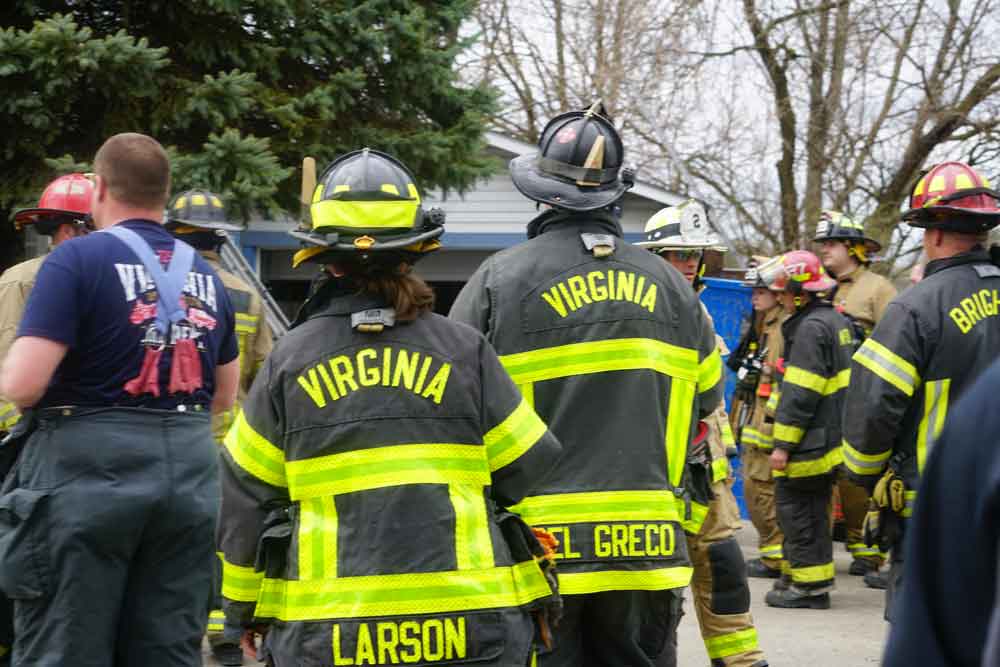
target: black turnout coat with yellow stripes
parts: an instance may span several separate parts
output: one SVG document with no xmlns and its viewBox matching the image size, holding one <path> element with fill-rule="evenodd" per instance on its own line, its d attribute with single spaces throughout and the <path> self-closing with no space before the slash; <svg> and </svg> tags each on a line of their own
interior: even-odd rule
<svg viewBox="0 0 1000 667">
<path fill-rule="evenodd" d="M 504 642 L 520 642 L 526 659 L 532 631 L 523 607 L 550 594 L 536 561 L 515 562 L 495 520 L 498 508 L 516 505 L 557 460 L 561 446 L 517 390 L 480 332 L 432 313 L 374 334 L 353 330 L 350 315 L 383 306 L 367 297 L 347 296 L 334 299 L 282 338 L 261 370 L 226 441 L 222 470 L 223 495 L 218 538 L 224 569 L 223 591 L 227 621 L 245 626 L 256 620 L 272 621 L 275 641 L 298 645 L 319 664 L 328 664 L 331 640 L 340 664 L 376 664 L 368 654 L 382 655 L 377 664 L 482 658 L 502 649 Z M 502 629 L 504 614 L 525 620 L 528 638 Z"/>
<path fill-rule="evenodd" d="M 919 476 L 934 438 L 941 433 L 949 408 L 980 373 L 1000 356 L 1000 268 L 991 263 L 989 254 L 982 249 L 931 262 L 926 267 L 924 280 L 902 292 L 886 309 L 885 314 L 853 358 L 852 379 L 844 415 L 844 462 L 852 478 L 872 488 L 895 452 L 902 458 L 900 469 L 907 488 L 905 516 L 909 516 L 918 486 Z"/>
<path fill-rule="evenodd" d="M 785 340 L 784 369 L 773 429 L 773 447 L 787 450 L 790 454 L 786 470 L 773 472 L 776 479 L 808 478 L 829 474 L 841 461 L 841 420 L 844 397 L 849 380 L 852 339 L 849 322 L 827 301 L 814 299 L 782 324 L 782 334 Z"/>
<path fill-rule="evenodd" d="M 483 330 L 516 384 L 563 444 L 564 454 L 560 464 L 516 508 L 529 523 L 549 529 L 559 540 L 560 591 L 570 595 L 612 590 L 663 590 L 687 585 L 691 571 L 681 524 L 696 533 L 700 527 L 697 507 L 686 500 L 686 458 L 694 423 L 717 407 L 721 399 L 721 362 L 712 330 L 692 288 L 678 272 L 651 252 L 623 243 L 619 223 L 598 213 L 574 214 L 548 211 L 531 223 L 528 241 L 493 255 L 480 267 L 461 292 L 449 315 Z M 613 236 L 616 247 L 612 256 L 597 258 L 586 245 L 596 238 L 588 234 Z"/>
</svg>

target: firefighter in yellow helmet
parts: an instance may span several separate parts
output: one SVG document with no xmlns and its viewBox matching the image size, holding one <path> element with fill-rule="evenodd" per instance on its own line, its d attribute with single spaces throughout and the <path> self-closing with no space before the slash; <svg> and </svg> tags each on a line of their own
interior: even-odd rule
<svg viewBox="0 0 1000 667">
<path fill-rule="evenodd" d="M 433 291 L 411 271 L 414 262 L 439 247 L 442 217 L 424 210 L 413 177 L 402 163 L 386 154 L 365 148 L 336 158 L 321 179 L 311 205 L 311 227 L 292 233 L 309 246 L 296 254 L 295 263 L 318 262 L 327 277 L 303 309 L 294 328 L 280 339 L 258 376 L 227 439 L 222 468 L 223 501 L 218 535 L 224 570 L 223 591 L 227 622 L 245 628 L 244 643 L 267 626 L 266 646 L 276 667 L 316 664 L 394 665 L 402 663 L 524 667 L 534 658 L 534 612 L 542 629 L 557 600 L 549 578 L 551 560 L 530 529 L 509 511 L 554 465 L 561 447 L 507 375 L 488 342 L 474 330 L 432 313 Z"/>
<path fill-rule="evenodd" d="M 751 520 L 758 533 L 759 556 L 747 562 L 748 577 L 778 578 L 781 573 L 783 535 L 777 521 L 775 502 L 775 483 L 769 460 L 773 445 L 774 412 L 766 406 L 772 393 L 777 390 L 778 365 L 785 347 L 781 327 L 788 315 L 775 294 L 760 278 L 756 267 L 770 258 L 756 258 L 745 274 L 744 285 L 752 289 L 753 316 L 747 330 L 736 351 L 726 362 L 737 375 L 738 382 L 733 399 L 731 417 L 734 433 L 740 449 L 744 487 L 744 495 Z"/>
<path fill-rule="evenodd" d="M 729 483 L 730 473 L 728 456 L 736 456 L 736 446 L 724 404 L 720 403 L 715 411 L 703 420 L 707 427 L 707 449 L 689 457 L 692 477 L 706 481 L 705 502 L 698 510 L 706 516 L 700 528 L 684 532 L 694 570 L 691 583 L 694 605 L 706 649 L 714 667 L 762 667 L 768 663 L 758 645 L 757 634 L 750 611 L 750 595 L 743 556 L 734 535 L 741 526 L 738 506 Z M 726 248 L 711 229 L 706 210 L 698 201 L 690 200 L 677 206 L 665 208 L 650 218 L 645 227 L 645 239 L 637 244 L 657 254 L 679 271 L 696 289 L 703 272 L 703 252 L 708 249 L 725 252 Z M 728 355 L 729 351 L 721 337 L 715 334 L 720 355 Z M 711 324 L 707 309 L 703 309 Z"/>
<path fill-rule="evenodd" d="M 273 345 L 273 335 L 263 314 L 262 299 L 253 288 L 240 278 L 222 267 L 219 250 L 225 239 L 224 234 L 228 231 L 241 231 L 243 226 L 229 222 L 223 200 L 216 194 L 203 190 L 190 190 L 177 195 L 169 204 L 165 226 L 171 234 L 195 248 L 214 270 L 224 285 L 235 312 L 236 333 L 239 347 L 240 377 L 237 402 L 230 410 L 213 415 L 213 434 L 220 445 Z M 221 607 L 221 561 L 217 561 L 217 569 L 213 589 L 213 607 L 210 613 L 207 629 L 208 640 L 214 657 L 223 666 L 241 665 L 243 661 L 238 632 L 225 633 L 223 613 Z"/>
<path fill-rule="evenodd" d="M 854 333 L 856 346 L 860 346 L 880 319 L 890 301 L 896 296 L 897 291 L 888 280 L 869 269 L 873 254 L 881 250 L 880 244 L 864 234 L 863 224 L 838 211 L 826 210 L 817 225 L 814 241 L 819 245 L 819 255 L 825 268 L 838 282 L 830 296 L 835 308 L 851 322 Z M 837 485 L 846 529 L 846 546 L 852 557 L 849 574 L 863 577 L 870 586 L 885 587 L 877 573 L 885 557 L 877 547 L 870 547 L 863 542 L 862 523 L 867 510 L 869 497 L 866 490 L 848 479 L 842 468 L 838 473 Z"/>
</svg>

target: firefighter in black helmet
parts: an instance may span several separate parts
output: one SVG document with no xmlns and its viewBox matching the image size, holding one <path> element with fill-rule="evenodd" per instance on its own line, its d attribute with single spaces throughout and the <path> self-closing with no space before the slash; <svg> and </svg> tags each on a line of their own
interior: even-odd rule
<svg viewBox="0 0 1000 667">
<path fill-rule="evenodd" d="M 222 267 L 219 250 L 224 242 L 226 231 L 242 231 L 243 227 L 229 221 L 223 200 L 218 194 L 204 190 L 195 189 L 176 194 L 167 207 L 166 229 L 177 238 L 194 247 L 216 272 L 223 284 L 235 310 L 235 323 L 239 348 L 240 376 L 237 402 L 230 410 L 213 415 L 213 434 L 220 445 L 240 408 L 255 377 L 273 347 L 273 336 L 264 316 L 262 300 L 252 287 L 240 278 Z M 207 637 L 214 657 L 223 666 L 243 665 L 243 657 L 238 630 L 226 634 L 221 603 L 221 561 L 217 560 L 212 592 L 213 604 L 208 620 Z"/>
<path fill-rule="evenodd" d="M 686 489 L 686 457 L 697 419 L 713 411 L 721 399 L 721 363 L 711 329 L 694 292 L 679 273 L 651 253 L 623 242 L 617 207 L 632 183 L 632 174 L 622 168 L 625 147 L 600 103 L 587 109 L 558 115 L 544 127 L 537 154 L 514 159 L 509 166 L 516 188 L 546 209 L 527 226 L 529 241 L 496 254 L 484 262 L 459 295 L 450 316 L 484 331 L 525 397 L 563 443 L 564 453 L 559 465 L 516 507 L 530 524 L 548 529 L 559 539 L 560 590 L 565 600 L 565 616 L 556 634 L 556 650 L 539 655 L 539 665 L 608 665 L 653 666 L 663 652 L 674 652 L 682 589 L 689 583 L 692 571 L 683 532 L 700 528 Z"/>
<path fill-rule="evenodd" d="M 393 157 L 367 148 L 339 157 L 323 176 L 310 206 L 312 226 L 292 233 L 307 244 L 293 261 L 319 263 L 328 276 L 304 307 L 294 328 L 277 342 L 226 440 L 219 535 L 224 567 L 223 591 L 227 621 L 248 629 L 244 642 L 268 623 L 267 646 L 277 667 L 317 664 L 389 665 L 402 663 L 524 667 L 534 658 L 532 611 L 543 628 L 557 598 L 549 582 L 551 559 L 526 525 L 506 509 L 518 503 L 557 460 L 559 444 L 517 390 L 485 339 L 474 331 L 432 313 L 433 291 L 411 271 L 412 264 L 441 245 L 442 217 L 424 210 L 412 175 Z"/>
</svg>

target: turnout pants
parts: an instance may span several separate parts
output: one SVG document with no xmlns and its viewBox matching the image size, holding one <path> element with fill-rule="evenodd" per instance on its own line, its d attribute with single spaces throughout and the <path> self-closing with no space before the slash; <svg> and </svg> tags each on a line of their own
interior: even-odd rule
<svg viewBox="0 0 1000 667">
<path fill-rule="evenodd" d="M 201 645 L 210 600 L 208 595 L 214 554 L 214 526 L 219 496 L 215 446 L 212 440 L 208 414 L 121 408 L 84 410 L 69 407 L 56 416 L 43 416 L 39 428 L 30 438 L 0 497 L 0 585 L 15 602 L 14 665 L 94 667 L 193 667 L 201 664 Z"/>
<path fill-rule="evenodd" d="M 880 567 L 884 561 L 884 556 L 877 547 L 870 547 L 865 544 L 863 538 L 862 524 L 868 507 L 869 494 L 865 488 L 855 484 L 848 479 L 845 471 L 841 469 L 837 475 L 837 481 L 846 530 L 846 546 L 854 559 L 867 561 L 876 567 Z"/>
<path fill-rule="evenodd" d="M 721 481 L 713 484 L 714 499 L 710 502 L 707 517 L 698 535 L 686 534 L 688 549 L 694 570 L 691 586 L 695 611 L 707 652 L 713 667 L 750 667 L 764 663 L 764 656 L 758 645 L 757 634 L 750 611 L 750 595 L 742 553 L 734 537 L 735 530 L 740 527 L 738 506 L 729 486 Z"/>
<path fill-rule="evenodd" d="M 662 664 L 676 665 L 676 631 L 682 612 L 682 595 L 680 590 L 658 591 L 612 591 L 579 595 L 563 595 L 564 608 L 562 620 L 554 633 L 554 648 L 552 652 L 539 651 L 538 667 L 657 667 Z M 673 662 L 661 663 L 656 659 L 665 654 L 673 656 Z"/>
<path fill-rule="evenodd" d="M 784 534 L 783 550 L 785 559 L 782 564 L 783 573 L 790 575 L 793 586 L 805 591 L 827 589 L 834 584 L 834 571 L 829 507 L 832 490 L 832 475 L 822 475 L 802 478 L 779 478 L 776 482 L 776 500 L 778 520 Z"/>
<path fill-rule="evenodd" d="M 764 565 L 774 570 L 780 570 L 783 556 L 783 545 L 784 537 L 778 524 L 775 500 L 775 482 L 772 476 L 769 459 L 769 453 L 754 447 L 745 447 L 742 453 L 742 462 L 744 485 L 744 497 L 751 520 L 758 534 L 759 556 Z"/>
</svg>

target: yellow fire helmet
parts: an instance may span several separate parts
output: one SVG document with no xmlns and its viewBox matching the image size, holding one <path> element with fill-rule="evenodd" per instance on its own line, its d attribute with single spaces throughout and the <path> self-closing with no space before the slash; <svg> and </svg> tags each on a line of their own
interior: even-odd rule
<svg viewBox="0 0 1000 667">
<path fill-rule="evenodd" d="M 634 244 L 658 253 L 669 250 L 683 250 L 710 249 L 725 253 L 728 249 L 720 238 L 711 228 L 708 216 L 704 206 L 696 200 L 690 199 L 680 204 L 662 209 L 648 220 L 644 229 L 645 239 Z"/>
<path fill-rule="evenodd" d="M 365 148 L 337 157 L 322 175 L 315 189 L 310 206 L 311 228 L 294 230 L 289 233 L 309 246 L 296 253 L 293 259 L 294 268 L 305 262 L 329 262 L 345 255 L 363 261 L 373 259 L 414 262 L 422 256 L 439 248 L 438 238 L 443 232 L 444 212 L 438 209 L 424 210 L 411 172 L 400 161 L 385 153 Z"/>
</svg>

